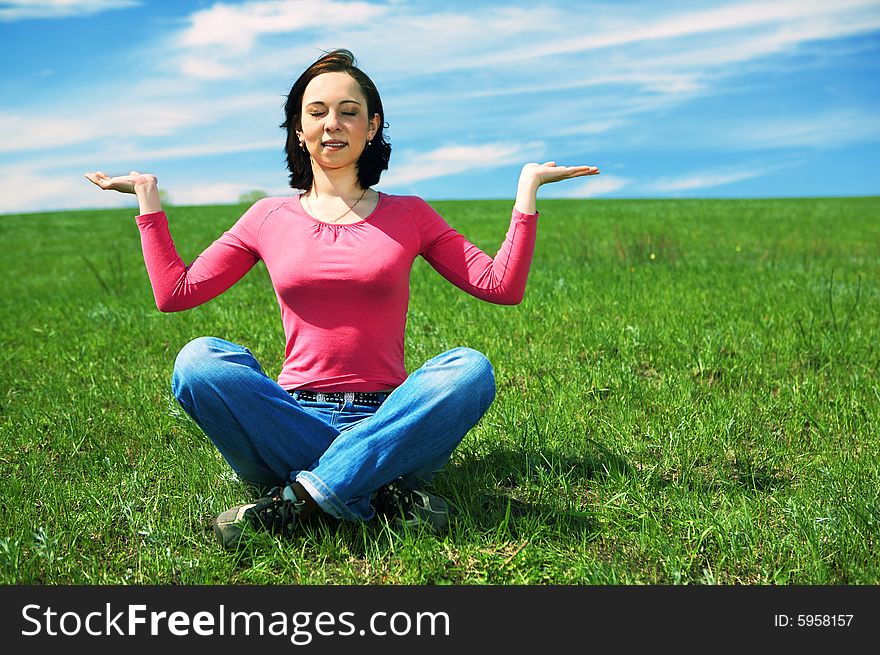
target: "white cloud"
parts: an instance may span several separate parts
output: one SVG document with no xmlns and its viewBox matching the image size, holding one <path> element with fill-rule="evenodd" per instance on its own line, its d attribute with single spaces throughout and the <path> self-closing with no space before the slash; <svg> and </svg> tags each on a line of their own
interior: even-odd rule
<svg viewBox="0 0 880 655">
<path fill-rule="evenodd" d="M 39 115 L 26 116 L 5 114 L 0 116 L 0 131 L 4 132 L 4 138 L 0 143 L 0 152 L 15 152 L 55 148 L 82 143 L 92 143 L 100 139 L 165 136 L 171 134 L 183 127 L 201 124 L 203 117 L 182 107 L 154 105 L 149 112 L 128 111 L 123 107 L 106 108 L 93 113 L 87 112 L 88 118 L 67 116 Z M 138 120 L 130 120 L 124 117 L 138 115 Z"/>
<path fill-rule="evenodd" d="M 644 185 L 645 190 L 662 193 L 669 193 L 721 186 L 760 176 L 766 173 L 767 169 L 751 169 L 735 171 L 710 171 L 693 173 L 672 178 L 662 178 Z"/>
<path fill-rule="evenodd" d="M 212 58 L 190 55 L 179 58 L 179 70 L 186 76 L 209 80 L 227 79 L 236 76 L 236 70 L 227 64 Z"/>
<path fill-rule="evenodd" d="M 0 167 L 0 213 L 24 212 L 83 207 L 108 208 L 134 204 L 134 196 L 115 193 L 103 192 L 84 178 L 82 173 L 58 174 L 46 174 L 46 170 L 40 165 L 17 165 Z"/>
<path fill-rule="evenodd" d="M 619 20 L 617 29 L 589 30 L 584 35 L 568 39 L 549 40 L 544 43 L 529 44 L 528 48 L 498 53 L 481 64 L 552 56 L 654 41 L 658 41 L 748 29 L 752 31 L 761 27 L 786 27 L 784 34 L 788 41 L 805 40 L 839 35 L 841 31 L 839 17 L 846 19 L 847 12 L 854 11 L 859 21 L 845 21 L 844 32 L 867 31 L 874 28 L 864 22 L 864 18 L 877 15 L 877 0 L 840 0 L 834 3 L 812 0 L 778 0 L 774 2 L 742 3 L 684 14 L 677 14 L 667 18 L 660 16 L 648 21 L 644 15 L 632 14 L 629 19 Z M 810 33 L 799 36 L 798 20 L 820 18 Z"/>
<path fill-rule="evenodd" d="M 76 108 L 67 105 L 62 113 L 0 113 L 0 132 L 5 136 L 0 142 L 0 153 L 20 152 L 56 148 L 78 144 L 90 144 L 89 152 L 96 150 L 95 144 L 113 142 L 115 151 L 119 142 L 129 142 L 133 139 L 172 136 L 185 129 L 206 126 L 228 117 L 238 116 L 245 111 L 252 111 L 271 106 L 279 106 L 279 100 L 267 94 L 254 94 L 219 98 L 181 96 L 175 97 L 127 98 L 114 105 L 83 106 Z"/>
<path fill-rule="evenodd" d="M 151 161 L 212 156 L 216 155 L 269 150 L 275 150 L 280 151 L 284 140 L 280 139 L 252 142 L 222 142 L 214 141 L 207 143 L 189 143 L 167 148 L 122 150 L 114 152 L 108 152 L 106 161 Z"/>
<path fill-rule="evenodd" d="M 837 3 L 781 2 L 758 4 L 745 3 L 686 14 L 648 18 L 636 15 L 617 19 L 605 29 L 599 29 L 600 22 L 583 22 L 583 29 L 572 27 L 569 31 L 583 35 L 569 39 L 529 39 L 527 46 L 500 49 L 490 55 L 468 61 L 452 58 L 446 65 L 447 70 L 468 66 L 515 67 L 521 83 L 490 84 L 467 95 L 474 97 L 546 93 L 590 87 L 639 88 L 651 101 L 661 105 L 673 101 L 681 102 L 714 89 L 725 75 L 742 73 L 742 65 L 795 49 L 805 43 L 866 33 L 880 29 L 880 5 L 874 0 L 849 0 Z M 546 75 L 547 66 L 558 67 L 565 75 Z M 570 63 L 572 57 L 583 57 L 583 64 L 576 67 Z M 582 19 L 573 14 L 569 22 L 573 27 Z M 562 64 L 561 56 L 570 62 Z"/>
<path fill-rule="evenodd" d="M 185 48 L 222 47 L 225 51 L 248 52 L 258 38 L 266 34 L 290 33 L 308 28 L 317 27 L 327 31 L 334 31 L 347 24 L 361 24 L 378 19 L 386 10 L 382 7 L 367 2 L 328 0 L 256 0 L 237 5 L 217 3 L 207 9 L 198 11 L 191 15 L 189 27 L 179 36 L 179 44 Z"/>
<path fill-rule="evenodd" d="M 130 8 L 143 4 L 138 0 L 6 0 L 0 8 L 0 22 L 10 22 L 25 19 L 51 19 L 78 16 L 92 15 L 109 10 Z"/>
<path fill-rule="evenodd" d="M 236 182 L 218 182 L 212 183 L 195 184 L 187 186 L 168 186 L 167 190 L 172 203 L 176 205 L 202 205 L 227 204 L 236 202 L 243 193 L 262 188 L 264 185 Z M 279 191 L 276 195 L 292 195 L 292 191 L 288 189 L 284 191 Z"/>
<path fill-rule="evenodd" d="M 36 117 L 6 114 L 1 114 L 0 119 L 0 132 L 5 136 L 0 142 L 0 152 L 11 152 L 57 147 L 93 140 L 101 134 L 101 126 L 89 121 L 50 116 Z"/>
<path fill-rule="evenodd" d="M 817 148 L 822 149 L 843 147 L 859 143 L 867 143 L 880 141 L 880 113 L 857 110 L 844 110 L 812 116 L 791 116 L 774 120 L 765 119 L 759 122 L 751 122 L 731 127 L 721 144 L 725 148 L 737 149 L 792 148 Z"/>
<path fill-rule="evenodd" d="M 578 185 L 560 194 L 562 197 L 579 198 L 586 198 L 613 193 L 629 185 L 631 180 L 617 176 L 602 174 L 595 176 L 589 176 Z"/>
<path fill-rule="evenodd" d="M 198 56 L 198 65 L 190 64 L 186 72 L 198 76 L 204 68 L 212 73 L 223 71 L 228 79 L 260 76 L 311 63 L 323 51 L 342 46 L 351 49 L 361 62 L 381 62 L 381 68 L 368 66 L 370 73 L 381 73 L 388 79 L 404 79 L 460 69 L 479 68 L 487 53 L 507 48 L 519 37 L 554 32 L 568 13 L 550 8 L 534 7 L 527 10 L 501 7 L 475 8 L 464 13 L 433 11 L 434 4 L 427 11 L 407 3 L 384 5 L 338 0 L 292 0 L 288 2 L 257 1 L 235 6 L 217 4 L 209 9 L 192 14 L 187 28 L 170 42 L 174 62 L 179 63 L 182 57 Z M 265 37 L 283 33 L 297 33 L 288 46 Z M 209 60 L 217 63 L 217 68 L 209 66 Z"/>
<path fill-rule="evenodd" d="M 402 156 L 403 162 L 396 165 L 383 176 L 382 183 L 384 187 L 400 186 L 417 181 L 461 173 L 473 170 L 496 168 L 507 164 L 525 161 L 543 153 L 543 145 L 536 143 L 521 144 L 497 143 L 488 143 L 477 145 L 456 145 L 444 146 L 425 153 L 405 152 Z"/>
<path fill-rule="evenodd" d="M 668 53 L 647 64 L 650 70 L 687 71 L 702 75 L 722 69 L 735 70 L 734 67 L 749 62 L 757 62 L 778 54 L 790 51 L 809 42 L 839 38 L 870 32 L 880 28 L 880 6 L 864 6 L 856 5 L 851 12 L 846 5 L 827 5 L 827 13 L 813 15 L 795 16 L 789 21 L 782 20 L 757 25 L 752 29 L 735 30 L 725 33 L 716 33 L 711 38 L 669 49 Z"/>
<path fill-rule="evenodd" d="M 608 118 L 610 119 L 591 121 L 577 125 L 569 131 L 563 130 L 562 133 L 579 134 L 591 135 L 600 134 L 624 125 L 626 121 L 618 118 Z"/>
<path fill-rule="evenodd" d="M 662 62 L 655 61 L 649 62 L 642 62 L 636 70 L 621 70 L 616 72 L 607 69 L 599 70 L 579 70 L 576 75 L 571 75 L 561 78 L 541 79 L 534 83 L 515 86 L 492 86 L 463 94 L 468 98 L 494 97 L 503 95 L 514 96 L 575 90 L 593 86 L 629 86 L 640 87 L 649 92 L 675 95 L 680 94 L 690 94 L 703 88 L 697 73 L 691 72 L 663 72 Z M 609 67 L 636 65 L 635 59 L 630 62 L 617 61 Z"/>
<path fill-rule="evenodd" d="M 138 207 L 135 195 L 101 190 L 86 179 L 80 161 L 51 161 L 20 162 L 0 167 L 0 213 L 43 211 L 80 207 L 95 208 L 109 208 L 130 207 L 134 211 Z M 166 181 L 160 178 L 160 187 L 167 192 L 173 205 L 236 203 L 241 194 L 256 189 L 263 189 L 270 195 L 291 195 L 292 191 L 284 184 L 268 185 L 264 182 L 220 181 L 206 181 L 198 179 L 198 172 L 194 170 L 192 175 L 183 174 Z M 278 175 L 279 183 L 284 176 Z"/>
<path fill-rule="evenodd" d="M 639 183 L 635 180 L 612 175 L 589 176 L 578 186 L 572 190 L 561 193 L 550 193 L 557 197 L 587 198 L 614 193 L 624 188 L 637 189 L 640 196 L 644 193 L 667 195 L 675 195 L 681 192 L 727 185 L 764 175 L 769 172 L 793 165 L 798 162 L 788 162 L 787 164 L 781 163 L 771 166 L 751 167 L 739 169 L 709 170 L 692 172 L 681 175 L 655 179 Z"/>
</svg>

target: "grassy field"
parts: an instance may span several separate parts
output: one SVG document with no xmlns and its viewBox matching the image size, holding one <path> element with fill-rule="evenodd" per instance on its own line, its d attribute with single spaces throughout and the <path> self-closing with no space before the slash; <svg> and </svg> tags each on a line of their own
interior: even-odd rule
<svg viewBox="0 0 880 655">
<path fill-rule="evenodd" d="M 273 292 L 262 264 L 221 298 L 186 313 L 161 315 L 153 303 L 131 209 L 0 216 L 0 236 L 7 245 L 2 260 L 2 385 L 0 389 L 0 583 L 570 584 L 877 584 L 880 580 L 880 378 L 880 198 L 853 199 L 624 201 L 543 201 L 537 250 L 524 303 L 503 308 L 474 300 L 448 284 L 421 259 L 414 268 L 407 340 L 409 369 L 443 350 L 463 344 L 485 352 L 496 367 L 498 399 L 433 486 L 461 508 L 447 535 L 396 534 L 383 524 L 315 524 L 288 543 L 258 534 L 243 551 L 229 555 L 213 541 L 212 516 L 249 497 L 211 445 L 175 404 L 168 386 L 176 351 L 197 335 L 215 335 L 249 346 L 271 376 L 279 373 L 284 341 Z M 492 254 L 506 234 L 510 201 L 433 202 L 447 220 Z M 172 235 L 187 262 L 239 217 L 244 206 L 171 208 Z"/>
</svg>

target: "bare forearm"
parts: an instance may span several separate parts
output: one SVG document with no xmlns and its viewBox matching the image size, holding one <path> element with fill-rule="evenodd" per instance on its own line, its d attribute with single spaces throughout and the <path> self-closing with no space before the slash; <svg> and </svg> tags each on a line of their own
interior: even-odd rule
<svg viewBox="0 0 880 655">
<path fill-rule="evenodd" d="M 524 214 L 532 214 L 536 213 L 536 198 L 537 190 L 540 185 L 539 181 L 535 177 L 528 175 L 521 175 L 519 180 L 515 204 L 515 209 Z"/>
<path fill-rule="evenodd" d="M 140 214 L 147 214 L 162 211 L 160 197 L 156 178 L 152 176 L 141 176 L 146 179 L 136 181 L 134 186 L 134 190 L 139 202 L 139 208 Z"/>
</svg>

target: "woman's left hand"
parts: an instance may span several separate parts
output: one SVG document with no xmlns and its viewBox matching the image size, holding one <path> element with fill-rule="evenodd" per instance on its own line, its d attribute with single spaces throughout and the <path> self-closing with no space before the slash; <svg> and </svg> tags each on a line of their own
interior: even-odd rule
<svg viewBox="0 0 880 655">
<path fill-rule="evenodd" d="M 518 184 L 515 208 L 522 213 L 531 214 L 536 212 L 536 192 L 541 185 L 577 177 L 595 175 L 599 173 L 598 167 L 592 166 L 557 166 L 556 162 L 550 161 L 543 164 L 531 163 L 523 165 Z"/>
<path fill-rule="evenodd" d="M 545 184 L 582 176 L 593 175 L 599 174 L 599 167 L 591 166 L 557 166 L 556 162 L 550 161 L 543 164 L 533 163 L 526 164 L 523 168 L 521 174 L 521 180 L 526 180 L 534 182 L 538 186 Z"/>
</svg>

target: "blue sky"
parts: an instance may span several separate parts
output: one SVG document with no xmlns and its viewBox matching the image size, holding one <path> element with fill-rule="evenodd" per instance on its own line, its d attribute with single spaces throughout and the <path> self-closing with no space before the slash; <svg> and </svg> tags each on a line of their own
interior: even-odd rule
<svg viewBox="0 0 880 655">
<path fill-rule="evenodd" d="M 539 197 L 731 197 L 880 195 L 880 0 L 746 0 L 634 2 L 328 0 L 155 2 L 131 0 L 0 0 L 0 48 L 2 52 L 0 123 L 0 212 L 131 205 L 132 198 L 100 191 L 81 176 L 91 169 L 123 174 L 133 169 L 155 173 L 175 204 L 233 203 L 241 193 L 258 188 L 274 195 L 290 194 L 283 157 L 282 103 L 293 81 L 325 49 L 348 47 L 381 90 L 393 150 L 391 165 L 377 188 L 390 193 L 412 193 L 427 198 L 512 198 L 522 163 L 547 160 L 599 166 L 603 174 L 542 188 Z"/>
</svg>

